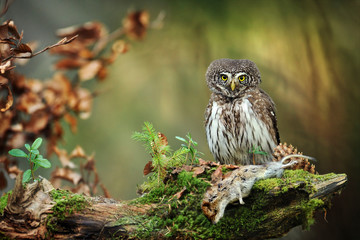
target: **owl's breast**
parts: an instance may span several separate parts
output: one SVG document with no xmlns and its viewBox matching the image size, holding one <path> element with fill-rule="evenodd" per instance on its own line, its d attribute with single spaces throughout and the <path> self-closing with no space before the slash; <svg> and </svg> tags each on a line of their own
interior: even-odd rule
<svg viewBox="0 0 360 240">
<path fill-rule="evenodd" d="M 232 163 L 228 160 L 231 159 L 233 154 L 237 151 L 238 147 L 238 141 L 236 138 L 235 120 L 232 107 L 227 103 L 219 103 L 215 101 L 209 104 L 207 111 L 206 126 L 206 135 L 210 150 L 214 156 L 216 160 L 222 163 Z"/>
<path fill-rule="evenodd" d="M 206 133 L 209 147 L 216 160 L 222 163 L 250 164 L 250 153 L 253 148 L 259 148 L 263 151 L 270 154 L 276 145 L 267 126 L 255 112 L 252 104 L 246 97 L 227 102 L 222 102 L 214 101 L 208 105 L 206 127 Z M 258 157 L 259 163 L 267 161 L 267 158 L 262 155 Z"/>
</svg>

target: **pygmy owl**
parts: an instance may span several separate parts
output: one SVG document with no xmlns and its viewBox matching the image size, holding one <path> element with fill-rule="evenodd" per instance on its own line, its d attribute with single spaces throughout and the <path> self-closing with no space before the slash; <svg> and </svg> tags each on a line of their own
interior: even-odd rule
<svg viewBox="0 0 360 240">
<path fill-rule="evenodd" d="M 273 149 L 277 146 L 280 141 L 277 126 L 274 103 L 267 93 L 258 87 L 261 82 L 260 72 L 255 64 L 251 60 L 235 59 L 219 59 L 212 62 L 207 69 L 206 76 L 207 85 L 212 92 L 205 114 L 205 120 L 206 134 L 209 147 L 216 161 L 218 161 L 223 164 L 234 164 L 241 165 L 254 164 L 261 164 L 265 162 L 271 161 Z"/>
</svg>

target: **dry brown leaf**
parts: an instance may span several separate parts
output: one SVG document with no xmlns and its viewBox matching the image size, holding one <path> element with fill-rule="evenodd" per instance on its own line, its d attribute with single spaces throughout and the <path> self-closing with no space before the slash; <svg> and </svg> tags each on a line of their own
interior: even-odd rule
<svg viewBox="0 0 360 240">
<path fill-rule="evenodd" d="M 13 111 L 7 111 L 4 113 L 0 113 L 0 123 L 1 121 L 0 128 L 0 139 L 2 139 L 6 131 L 10 128 L 12 119 L 14 114 Z"/>
<path fill-rule="evenodd" d="M 219 165 L 216 170 L 212 173 L 211 178 L 211 183 L 214 183 L 222 179 L 223 176 L 222 171 L 222 165 Z"/>
<path fill-rule="evenodd" d="M 88 196 L 92 196 L 91 195 L 90 187 L 86 184 L 82 182 L 80 182 L 75 188 L 71 188 L 71 191 L 74 193 L 80 194 L 84 194 Z"/>
<path fill-rule="evenodd" d="M 55 146 L 53 149 L 55 153 L 58 157 L 61 163 L 64 168 L 67 167 L 72 168 L 70 169 L 76 168 L 76 166 L 70 159 L 68 155 L 66 150 L 62 149 L 59 149 L 59 148 Z"/>
<path fill-rule="evenodd" d="M 15 25 L 13 21 L 11 20 L 7 20 L 7 21 L 3 23 L 0 27 L 0 38 L 3 39 L 20 39 L 20 34 L 19 34 Z"/>
<path fill-rule="evenodd" d="M 56 168 L 51 174 L 51 178 L 53 179 L 57 179 L 57 178 L 61 179 L 66 180 L 73 183 L 75 185 L 80 184 L 78 183 L 82 180 L 82 176 L 78 173 L 69 168 L 65 168 Z"/>
<path fill-rule="evenodd" d="M 185 186 L 181 189 L 183 190 L 181 190 L 175 194 L 175 195 L 177 199 L 180 199 L 184 192 L 185 192 L 186 188 Z"/>
<path fill-rule="evenodd" d="M 49 113 L 43 110 L 38 110 L 32 114 L 30 119 L 25 125 L 25 130 L 29 132 L 33 132 L 33 133 L 37 134 L 46 127 L 49 121 Z"/>
<path fill-rule="evenodd" d="M 78 37 L 76 41 L 78 41 L 86 45 L 93 43 L 99 39 L 100 38 L 107 34 L 107 31 L 105 27 L 102 23 L 96 22 L 89 22 L 79 26 L 72 26 L 65 28 L 60 29 L 56 31 L 57 36 L 62 37 L 67 37 L 69 38 L 78 35 Z"/>
<path fill-rule="evenodd" d="M 78 74 L 80 81 L 87 81 L 95 77 L 99 71 L 102 67 L 103 63 L 99 60 L 94 60 L 85 64 L 78 70 Z"/>
<path fill-rule="evenodd" d="M 202 165 L 207 165 L 207 161 L 203 159 L 199 158 L 199 164 Z"/>
<path fill-rule="evenodd" d="M 80 59 L 85 60 L 93 58 L 93 54 L 82 42 L 78 41 L 74 41 L 70 44 L 66 45 L 61 45 L 55 48 L 50 49 L 50 53 L 53 54 L 57 54 L 67 56 L 70 58 L 68 59 Z"/>
<path fill-rule="evenodd" d="M 195 176 L 202 174 L 205 170 L 206 169 L 202 166 L 198 166 L 200 167 L 194 167 L 193 170 L 193 174 L 194 172 L 193 177 L 197 177 Z"/>
<path fill-rule="evenodd" d="M 94 154 L 92 155 L 88 157 L 87 156 L 87 160 L 84 166 L 84 170 L 85 168 L 86 170 L 94 172 L 95 176 L 95 184 L 96 186 L 99 180 L 98 179 L 97 172 L 95 167 L 95 163 Z"/>
<path fill-rule="evenodd" d="M 126 33 L 129 37 L 134 39 L 137 40 L 142 39 L 145 37 L 147 28 L 149 24 L 149 13 L 146 11 L 138 11 L 134 12 L 131 12 L 123 21 L 123 26 Z"/>
<path fill-rule="evenodd" d="M 14 21 L 10 20 L 6 22 L 8 26 L 8 32 L 12 34 L 16 39 L 20 39 L 21 38 L 20 34 L 19 34 L 17 29 L 14 23 Z"/>
<path fill-rule="evenodd" d="M 87 60 L 82 59 L 78 58 L 65 58 L 60 60 L 55 64 L 55 68 L 59 70 L 77 69 L 78 68 L 82 66 L 87 63 Z"/>
<path fill-rule="evenodd" d="M 166 146 L 168 145 L 168 141 L 166 136 L 162 133 L 158 132 L 158 136 L 161 142 L 161 145 Z"/>
<path fill-rule="evenodd" d="M 240 167 L 236 165 L 228 164 L 230 165 L 225 165 L 223 166 L 227 169 L 234 170 L 232 169 L 237 169 Z"/>
<path fill-rule="evenodd" d="M 32 114 L 36 112 L 37 111 L 45 109 L 45 105 L 39 95 L 33 92 L 28 92 L 21 95 L 18 100 L 17 108 L 18 110 L 26 112 L 28 114 Z"/>
<path fill-rule="evenodd" d="M 19 148 L 23 147 L 26 142 L 26 137 L 25 132 L 17 132 L 12 134 L 11 134 L 6 143 L 6 145 L 9 149 L 12 148 Z"/>
<path fill-rule="evenodd" d="M 19 58 L 15 59 L 14 63 L 17 65 L 25 65 L 31 58 Z M 38 42 L 36 41 L 31 41 L 33 42 L 28 42 L 27 45 L 33 52 L 38 46 Z M 26 54 L 29 55 L 29 52 L 25 54 L 26 57 Z"/>
<path fill-rule="evenodd" d="M 0 64 L 0 73 L 3 74 L 7 71 L 12 69 L 15 67 L 11 65 L 11 61 L 9 59 L 8 61 L 2 62 Z"/>
<path fill-rule="evenodd" d="M 85 153 L 85 152 L 81 146 L 77 145 L 73 151 L 71 153 L 69 157 L 70 157 L 70 159 L 79 157 L 81 158 L 85 158 L 87 157 Z"/>
<path fill-rule="evenodd" d="M 143 172 L 144 176 L 145 176 L 152 172 L 153 168 L 152 163 L 152 161 L 149 161 L 145 166 L 143 170 Z"/>
<path fill-rule="evenodd" d="M 9 87 L 8 84 L 8 79 L 1 76 L 0 77 L 0 112 L 4 112 L 8 110 L 13 104 L 13 97 L 12 92 Z"/>
<path fill-rule="evenodd" d="M 24 130 L 24 127 L 22 123 L 16 123 L 18 124 L 14 124 L 10 126 L 11 131 L 18 132 L 20 132 Z"/>
<path fill-rule="evenodd" d="M 72 133 L 76 133 L 77 131 L 77 118 L 73 116 L 70 113 L 66 113 L 64 116 L 64 120 L 68 123 L 72 132 Z"/>
<path fill-rule="evenodd" d="M 219 166 L 220 164 L 215 162 L 209 161 L 204 160 L 200 158 L 199 160 L 199 164 L 202 166 L 212 167 L 215 166 Z"/>
<path fill-rule="evenodd" d="M 44 86 L 42 82 L 38 80 L 34 79 L 27 79 L 27 81 L 25 83 L 25 87 L 29 90 L 35 93 L 40 93 L 44 88 Z"/>
<path fill-rule="evenodd" d="M 97 80 L 101 80 L 101 81 L 105 79 L 107 76 L 107 69 L 103 64 L 102 66 L 97 73 L 97 76 L 95 76 L 99 79 Z"/>
<path fill-rule="evenodd" d="M 76 113 L 78 113 L 80 118 L 82 119 L 86 119 L 91 116 L 92 104 L 93 98 L 91 93 L 86 89 L 82 88 L 76 88 L 72 93 L 70 97 L 69 98 L 69 107 L 73 109 Z"/>
<path fill-rule="evenodd" d="M 29 45 L 22 43 L 20 44 L 15 48 L 11 50 L 16 54 L 23 53 L 28 53 L 32 54 L 32 50 Z"/>
<path fill-rule="evenodd" d="M 14 165 L 9 167 L 7 173 L 8 171 L 9 175 L 12 179 L 16 178 L 16 176 L 22 172 L 17 166 Z"/>
</svg>

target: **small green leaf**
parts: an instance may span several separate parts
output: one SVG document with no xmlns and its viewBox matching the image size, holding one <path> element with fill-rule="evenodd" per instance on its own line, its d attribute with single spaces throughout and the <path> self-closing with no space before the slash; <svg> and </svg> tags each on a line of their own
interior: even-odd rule
<svg viewBox="0 0 360 240">
<path fill-rule="evenodd" d="M 51 163 L 46 159 L 40 159 L 36 158 L 34 162 L 40 166 L 44 168 L 49 168 L 51 167 Z"/>
<path fill-rule="evenodd" d="M 25 148 L 30 152 L 31 149 L 29 144 L 25 144 Z"/>
<path fill-rule="evenodd" d="M 42 138 L 37 138 L 33 143 L 31 147 L 31 149 L 38 149 L 40 146 L 42 142 Z"/>
<path fill-rule="evenodd" d="M 36 171 L 39 167 L 40 166 L 36 163 L 34 163 L 33 170 L 34 171 Z"/>
<path fill-rule="evenodd" d="M 187 143 L 187 142 L 184 138 L 177 136 L 175 138 L 183 142 Z"/>
<path fill-rule="evenodd" d="M 25 171 L 23 175 L 22 183 L 26 183 L 30 180 L 31 176 L 31 170 L 29 169 Z"/>
<path fill-rule="evenodd" d="M 13 156 L 18 157 L 25 157 L 26 159 L 27 155 L 27 154 L 20 149 L 13 149 L 8 152 L 8 153 Z"/>
<path fill-rule="evenodd" d="M 31 151 L 30 152 L 35 155 L 38 155 L 39 154 L 39 150 L 35 149 L 31 149 Z"/>
</svg>

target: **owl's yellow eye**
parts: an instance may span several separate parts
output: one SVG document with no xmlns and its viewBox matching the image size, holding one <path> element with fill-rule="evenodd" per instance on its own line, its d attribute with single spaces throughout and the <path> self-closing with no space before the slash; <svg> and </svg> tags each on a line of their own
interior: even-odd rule
<svg viewBox="0 0 360 240">
<path fill-rule="evenodd" d="M 227 81 L 228 80 L 228 76 L 224 74 L 223 75 L 222 73 L 221 78 L 223 81 Z"/>
<path fill-rule="evenodd" d="M 241 81 L 244 81 L 246 78 L 246 76 L 244 75 L 242 75 L 237 78 Z"/>
</svg>

